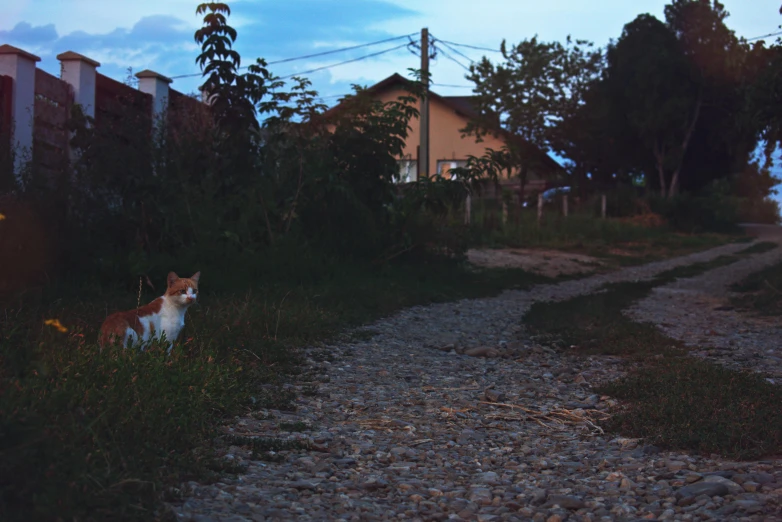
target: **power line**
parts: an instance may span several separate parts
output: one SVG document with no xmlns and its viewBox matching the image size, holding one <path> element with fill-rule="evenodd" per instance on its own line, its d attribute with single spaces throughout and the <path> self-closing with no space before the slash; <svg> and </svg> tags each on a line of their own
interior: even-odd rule
<svg viewBox="0 0 782 522">
<path fill-rule="evenodd" d="M 466 71 L 471 72 L 470 68 L 461 63 L 460 61 L 455 58 L 451 56 L 442 49 L 438 49 L 439 52 L 444 56 L 452 61 L 456 63 L 466 70 Z"/>
<path fill-rule="evenodd" d="M 486 47 L 476 46 L 467 44 L 463 44 L 442 40 L 438 40 L 442 43 L 460 47 L 470 48 L 472 49 L 486 51 L 501 53 L 503 51 Z"/>
<path fill-rule="evenodd" d="M 273 65 L 328 55 L 357 49 L 367 47 L 411 37 L 418 33 L 412 33 L 408 34 L 368 43 L 326 51 L 288 58 L 268 62 L 267 65 Z M 204 74 L 200 72 L 198 73 L 185 74 L 169 77 L 172 79 L 176 79 L 201 76 Z M 241 66 L 236 69 L 245 69 L 250 66 Z"/>
<path fill-rule="evenodd" d="M 442 40 L 437 39 L 434 41 L 441 43 L 446 46 L 449 50 L 468 60 L 471 64 L 475 62 L 473 59 L 461 52 Z"/>
<path fill-rule="evenodd" d="M 750 38 L 746 40 L 748 42 L 756 40 L 763 39 L 769 37 L 778 36 L 782 35 L 782 31 L 778 32 L 771 33 L 764 35 Z"/>
<path fill-rule="evenodd" d="M 307 55 L 284 59 L 269 62 L 268 65 L 274 65 L 299 60 L 323 56 L 357 49 L 367 47 L 411 37 L 418 33 L 411 33 L 409 34 L 369 43 L 327 51 Z"/>
<path fill-rule="evenodd" d="M 458 88 L 473 89 L 474 87 L 475 86 L 463 85 L 450 84 L 436 83 L 432 83 L 432 85 L 436 86 L 454 88 Z"/>
<path fill-rule="evenodd" d="M 328 65 L 315 68 L 310 70 L 299 72 L 278 78 L 281 79 L 288 79 L 293 77 L 312 73 L 338 66 L 363 60 L 397 50 L 407 46 L 410 44 L 406 43 L 394 47 L 352 59 Z"/>
</svg>

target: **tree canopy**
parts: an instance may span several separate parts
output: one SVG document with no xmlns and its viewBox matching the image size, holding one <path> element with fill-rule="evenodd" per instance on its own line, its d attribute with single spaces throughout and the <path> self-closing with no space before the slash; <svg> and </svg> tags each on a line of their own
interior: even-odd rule
<svg viewBox="0 0 782 522">
<path fill-rule="evenodd" d="M 718 0 L 672 0 L 665 8 L 663 21 L 649 14 L 641 14 L 625 25 L 620 36 L 600 50 L 585 41 L 543 42 L 535 37 L 510 46 L 502 42 L 503 59 L 497 65 L 485 58 L 471 68 L 468 78 L 473 81 L 482 119 L 467 130 L 479 135 L 481 129 L 499 125 L 547 152 L 553 152 L 567 158 L 573 184 L 588 188 L 637 180 L 650 191 L 670 199 L 681 193 L 699 194 L 719 181 L 731 184 L 735 193 L 753 193 L 757 197 L 767 197 L 775 182 L 768 170 L 769 163 L 752 169 L 757 144 L 766 140 L 769 155 L 782 140 L 782 52 L 778 43 L 769 49 L 759 42 L 751 45 L 726 25 L 729 14 Z M 765 189 L 741 191 L 740 183 Z"/>
</svg>

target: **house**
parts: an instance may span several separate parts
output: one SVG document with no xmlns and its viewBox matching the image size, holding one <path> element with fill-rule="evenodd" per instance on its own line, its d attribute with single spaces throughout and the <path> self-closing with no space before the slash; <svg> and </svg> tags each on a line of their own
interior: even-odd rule
<svg viewBox="0 0 782 522">
<path fill-rule="evenodd" d="M 475 136 L 463 136 L 461 131 L 471 119 L 477 118 L 478 114 L 472 105 L 472 96 L 441 96 L 429 90 L 429 173 L 438 173 L 448 178 L 449 169 L 466 165 L 469 155 L 481 157 L 487 148 L 499 150 L 510 140 L 522 142 L 521 138 L 500 129 L 494 134 L 485 135 L 480 142 Z M 534 165 L 529 168 L 524 194 L 532 194 L 560 184 L 556 182 L 564 173 L 564 169 L 550 156 L 527 142 L 525 146 L 534 158 Z M 412 123 L 402 157 L 398 158 L 401 182 L 415 181 L 421 173 L 419 167 L 420 121 L 416 118 Z M 394 101 L 401 96 L 410 94 L 411 81 L 396 73 L 367 89 L 369 93 L 384 102 Z M 502 186 L 511 189 L 516 194 L 520 190 L 518 176 L 512 175 L 501 181 Z M 341 110 L 341 103 L 327 111 L 325 116 Z M 494 197 L 487 193 L 486 197 Z M 492 193 L 493 187 L 488 187 Z"/>
</svg>

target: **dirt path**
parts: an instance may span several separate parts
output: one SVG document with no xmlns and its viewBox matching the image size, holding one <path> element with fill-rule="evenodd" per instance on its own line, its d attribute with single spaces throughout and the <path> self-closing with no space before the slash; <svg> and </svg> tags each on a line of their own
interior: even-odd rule
<svg viewBox="0 0 782 522">
<path fill-rule="evenodd" d="M 522 314 L 537 300 L 562 300 L 594 291 L 607 282 L 646 280 L 665 270 L 734 253 L 748 245 L 731 244 L 683 257 L 551 285 L 540 285 L 527 291 L 508 291 L 496 297 L 410 308 L 361 329 L 363 340 L 308 350 L 310 368 L 320 374 L 315 382 L 296 385 L 300 394 L 295 412 L 260 410 L 225 427 L 227 433 L 253 438 L 257 449 L 264 449 L 264 437 L 311 443 L 311 450 L 282 450 L 262 458 L 246 444 L 229 447 L 225 458 L 248 466 L 244 473 L 211 485 L 188 484 L 191 490 L 186 500 L 173 507 L 180 520 L 212 521 L 319 520 L 515 520 L 552 522 L 610 520 L 781 520 L 782 461 L 741 463 L 660 450 L 634 440 L 605 436 L 597 426 L 614 402 L 591 391 L 594 384 L 615 378 L 625 371 L 620 359 L 608 357 L 573 357 L 526 340 L 520 326 Z"/>
<path fill-rule="evenodd" d="M 696 277 L 680 280 L 667 285 L 655 288 L 649 296 L 635 304 L 626 314 L 638 321 L 654 322 L 668 336 L 700 349 L 693 354 L 733 368 L 757 370 L 767 374 L 771 382 L 782 384 L 782 317 L 758 317 L 731 307 L 729 301 L 731 296 L 730 285 L 741 281 L 750 275 L 782 261 L 782 227 L 763 227 L 757 231 L 760 240 L 779 243 L 780 247 L 761 254 L 756 254 L 729 265 L 705 273 Z"/>
</svg>

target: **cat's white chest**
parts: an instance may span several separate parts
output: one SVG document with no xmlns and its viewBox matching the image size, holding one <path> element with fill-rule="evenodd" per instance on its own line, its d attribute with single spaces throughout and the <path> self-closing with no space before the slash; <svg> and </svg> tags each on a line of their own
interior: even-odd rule
<svg viewBox="0 0 782 522">
<path fill-rule="evenodd" d="M 174 307 L 168 307 L 164 306 L 161 310 L 160 317 L 159 331 L 165 333 L 167 342 L 173 343 L 176 340 L 184 326 L 184 322 L 185 316 L 184 311 L 179 310 Z"/>
</svg>

